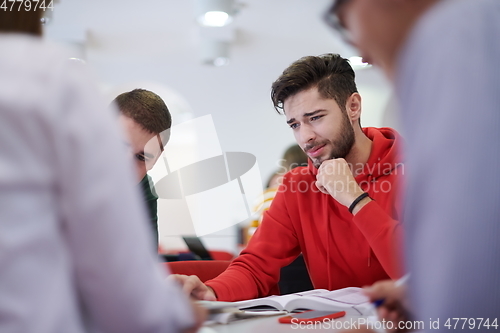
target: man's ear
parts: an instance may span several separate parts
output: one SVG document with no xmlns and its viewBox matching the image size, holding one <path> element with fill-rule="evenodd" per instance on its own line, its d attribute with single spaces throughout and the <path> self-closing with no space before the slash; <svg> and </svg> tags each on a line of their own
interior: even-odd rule
<svg viewBox="0 0 500 333">
<path fill-rule="evenodd" d="M 358 123 L 359 119 L 361 115 L 361 97 L 359 93 L 355 92 L 347 99 L 346 104 L 346 108 L 347 114 L 352 124 L 357 123 Z"/>
</svg>

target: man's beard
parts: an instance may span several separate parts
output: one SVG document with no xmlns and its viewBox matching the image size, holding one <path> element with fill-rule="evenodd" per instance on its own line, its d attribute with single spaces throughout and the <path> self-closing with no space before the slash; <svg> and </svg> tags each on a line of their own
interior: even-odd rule
<svg viewBox="0 0 500 333">
<path fill-rule="evenodd" d="M 351 125 L 346 113 L 343 113 L 343 119 L 341 129 L 339 135 L 335 139 L 331 140 L 325 140 L 321 142 L 316 142 L 311 145 L 313 146 L 317 146 L 325 144 L 330 144 L 332 151 L 328 157 L 324 159 L 318 158 L 313 158 L 309 157 L 313 163 L 316 168 L 319 168 L 323 161 L 331 159 L 344 158 L 348 155 L 354 145 L 355 139 L 354 129 Z"/>
</svg>

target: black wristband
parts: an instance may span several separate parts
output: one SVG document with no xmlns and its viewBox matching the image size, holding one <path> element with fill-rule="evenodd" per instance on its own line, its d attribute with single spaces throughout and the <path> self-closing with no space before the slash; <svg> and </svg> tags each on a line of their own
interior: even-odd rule
<svg viewBox="0 0 500 333">
<path fill-rule="evenodd" d="M 353 213 L 353 210 L 358 203 L 362 200 L 367 197 L 369 197 L 369 194 L 365 192 L 366 193 L 363 193 L 355 199 L 349 207 L 348 209 L 351 214 Z"/>
</svg>

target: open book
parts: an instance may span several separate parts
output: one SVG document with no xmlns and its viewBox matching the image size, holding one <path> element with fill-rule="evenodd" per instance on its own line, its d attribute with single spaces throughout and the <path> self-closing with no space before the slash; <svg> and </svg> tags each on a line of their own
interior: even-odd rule
<svg viewBox="0 0 500 333">
<path fill-rule="evenodd" d="M 290 312 L 306 309 L 311 310 L 340 311 L 346 311 L 346 315 L 371 315 L 373 311 L 373 307 L 369 300 L 362 292 L 362 288 L 352 287 L 331 291 L 323 289 L 318 289 L 286 295 L 278 296 L 272 296 L 244 301 L 234 302 L 231 304 L 241 310 L 251 310 L 265 309 L 284 310 Z"/>
</svg>

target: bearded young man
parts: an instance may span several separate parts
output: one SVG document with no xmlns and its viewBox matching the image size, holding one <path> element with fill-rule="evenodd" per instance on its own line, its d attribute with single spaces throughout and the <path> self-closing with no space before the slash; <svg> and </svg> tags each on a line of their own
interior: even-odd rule
<svg viewBox="0 0 500 333">
<path fill-rule="evenodd" d="M 360 128 L 361 100 L 355 84 L 355 74 L 348 62 L 337 54 L 328 54 L 317 57 L 311 56 L 300 59 L 287 68 L 272 86 L 272 99 L 277 112 L 283 111 L 299 145 L 310 158 L 309 166 L 296 168 L 286 174 L 270 209 L 266 212 L 261 225 L 253 236 L 247 247 L 219 277 L 203 284 L 194 276 L 175 276 L 184 286 L 184 290 L 201 299 L 231 301 L 267 296 L 274 291 L 279 279 L 280 268 L 289 264 L 302 252 L 314 287 L 332 290 L 353 286 L 363 286 L 383 279 L 400 277 L 401 272 L 398 256 L 400 252 L 400 234 L 398 188 L 403 171 L 398 149 L 398 135 L 393 129 Z"/>
</svg>

